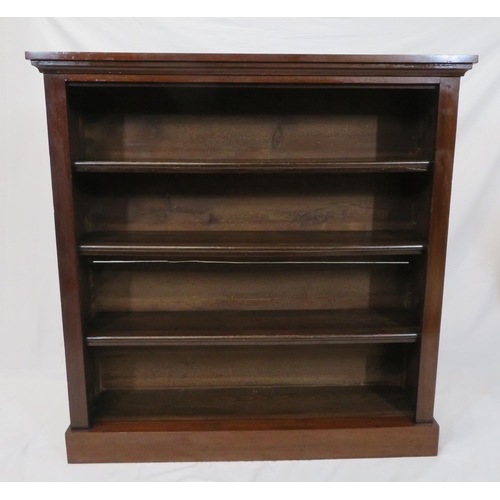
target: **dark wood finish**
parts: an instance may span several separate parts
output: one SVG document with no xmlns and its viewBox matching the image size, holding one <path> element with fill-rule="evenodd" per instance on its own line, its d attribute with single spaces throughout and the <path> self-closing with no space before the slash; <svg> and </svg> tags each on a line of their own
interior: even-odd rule
<svg viewBox="0 0 500 500">
<path fill-rule="evenodd" d="M 67 430 L 66 438 L 69 463 L 130 462 L 139 461 L 143 462 L 178 461 L 183 462 L 204 461 L 293 460 L 339 458 L 413 456 L 433 456 L 437 455 L 439 428 L 437 424 L 415 424 L 409 419 L 358 419 L 353 426 L 345 424 L 345 419 L 338 423 L 334 420 L 321 421 L 315 420 L 315 428 L 302 428 L 300 423 L 294 423 L 291 429 L 287 421 L 280 420 L 274 429 L 260 429 L 260 421 L 252 420 L 247 427 L 227 431 L 212 421 L 209 430 L 200 426 L 179 430 L 179 426 L 170 423 L 164 426 L 149 428 L 142 425 L 138 428 L 133 425 L 96 425 L 94 429 L 87 431 Z"/>
<path fill-rule="evenodd" d="M 369 307 L 386 308 L 403 308 L 409 306 L 412 266 L 408 261 L 393 258 L 389 261 L 365 262 L 252 262 L 160 262 L 156 261 L 134 262 L 113 262 L 99 261 L 93 267 L 94 312 L 144 311 L 243 310 L 306 310 L 329 309 L 364 309 Z"/>
<path fill-rule="evenodd" d="M 419 231 L 421 214 L 428 214 L 426 191 L 430 177 L 424 173 L 411 173 L 403 174 L 386 173 L 340 174 L 237 174 L 141 174 L 95 173 L 75 176 L 78 188 L 85 200 L 84 224 L 88 232 L 126 231 L 175 232 L 263 231 L 272 232 L 295 231 L 349 232 L 362 231 L 402 231 L 401 240 L 406 240 L 409 231 Z"/>
<path fill-rule="evenodd" d="M 210 74 L 221 75 L 246 74 L 254 76 L 269 75 L 305 75 L 309 76 L 327 74 L 355 76 L 372 75 L 449 76 L 453 75 L 462 76 L 477 60 L 477 56 L 461 55 L 310 55 L 218 54 L 177 54 L 105 53 L 45 52 L 26 52 L 26 57 L 41 71 L 46 73 L 141 74 L 151 75 L 158 74 Z"/>
<path fill-rule="evenodd" d="M 164 84 L 180 83 L 187 84 L 212 84 L 216 83 L 245 84 L 251 83 L 268 84 L 307 84 L 330 85 L 361 85 L 369 87 L 384 85 L 389 85 L 399 88 L 403 86 L 418 87 L 430 85 L 439 85 L 440 77 L 416 76 L 340 76 L 332 71 L 321 75 L 293 74 L 272 74 L 268 75 L 244 74 L 203 74 L 199 73 L 175 74 L 109 74 L 104 77 L 98 74 L 84 73 L 65 73 L 66 82 L 81 85 L 94 84 L 98 82 L 105 82 L 117 84 L 127 83 L 134 84 L 149 84 L 153 83 Z"/>
<path fill-rule="evenodd" d="M 402 427 L 414 425 L 413 418 L 402 416 L 369 416 L 357 417 L 352 415 L 348 417 L 301 417 L 287 416 L 278 418 L 271 416 L 264 418 L 247 418 L 243 417 L 233 418 L 216 418 L 204 419 L 189 418 L 161 420 L 102 420 L 94 423 L 90 432 L 132 432 L 199 431 L 225 431 L 274 430 L 296 430 L 337 428 L 348 429 L 368 427 L 387 427 L 391 426 Z"/>
<path fill-rule="evenodd" d="M 477 56 L 417 55 L 306 55 L 31 53 L 25 55 L 45 76 L 48 122 L 71 423 L 66 438 L 69 462 L 295 459 L 349 457 L 417 456 L 437 454 L 438 429 L 433 412 L 458 99 L 459 79 L 477 60 Z"/>
<path fill-rule="evenodd" d="M 418 392 L 416 422 L 431 422 L 433 418 L 437 363 L 444 281 L 450 200 L 458 107 L 459 78 L 443 78 L 440 86 L 436 140 L 436 150 L 429 227 L 429 255 L 427 260 L 426 281 L 423 312 L 421 350 L 419 363 Z"/>
<path fill-rule="evenodd" d="M 208 347 L 203 345 L 135 347 L 104 347 L 96 349 L 97 366 L 99 390 L 188 388 L 247 387 L 285 386 L 331 386 L 333 391 L 336 386 L 378 385 L 403 387 L 405 375 L 405 362 L 408 351 L 414 348 L 412 344 L 350 344 L 348 345 L 216 345 Z"/>
<path fill-rule="evenodd" d="M 94 401 L 95 410 L 94 415 L 95 421 L 112 421 L 200 419 L 279 418 L 319 418 L 323 419 L 343 417 L 412 416 L 413 410 L 403 390 L 398 387 L 388 386 L 326 387 L 322 386 L 302 387 L 284 386 L 267 387 L 170 389 L 162 390 L 125 390 L 103 391 Z"/>
<path fill-rule="evenodd" d="M 79 246 L 81 255 L 96 257 L 144 257 L 176 259 L 198 259 L 202 260 L 268 258 L 293 258 L 324 257 L 358 255 L 392 255 L 421 254 L 426 248 L 426 242 L 422 236 L 408 231 L 283 231 L 279 232 L 249 231 L 194 232 L 190 231 L 167 232 L 125 231 L 91 232 L 80 239 Z"/>
<path fill-rule="evenodd" d="M 54 210 L 58 258 L 62 314 L 66 359 L 70 416 L 72 428 L 85 428 L 89 426 L 87 396 L 87 379 L 92 379 L 92 371 L 85 369 L 85 349 L 82 331 L 82 312 L 78 255 L 76 243 L 77 235 L 75 225 L 70 152 L 69 142 L 65 78 L 60 76 L 45 75 L 46 102 L 54 205 Z"/>
<path fill-rule="evenodd" d="M 475 64 L 479 58 L 475 55 L 412 55 L 408 54 L 388 55 L 378 55 L 336 54 L 332 55 L 310 54 L 220 54 L 200 53 L 196 54 L 184 53 L 171 53 L 103 52 L 99 53 L 93 52 L 74 52 L 26 51 L 25 55 L 27 59 L 46 62 L 59 60 L 64 61 L 88 61 L 89 65 L 103 60 L 111 65 L 119 61 L 138 62 L 137 68 L 141 69 L 143 61 L 161 61 L 170 62 L 183 61 L 194 62 L 219 61 L 229 67 L 250 62 L 257 62 L 261 61 L 273 63 L 285 62 L 297 64 L 303 62 L 341 64 L 383 64 L 389 66 L 405 64 L 414 64 L 439 65 L 444 66 L 458 64 Z"/>
<path fill-rule="evenodd" d="M 89 346 L 143 346 L 166 345 L 276 345 L 309 344 L 376 343 L 398 343 L 417 342 L 420 333 L 418 323 L 410 311 L 403 309 L 379 310 L 355 309 L 353 310 L 273 311 L 209 311 L 125 313 L 98 313 L 89 323 L 86 328 L 86 341 Z"/>
<path fill-rule="evenodd" d="M 422 140 L 423 125 L 435 100 L 436 87 L 394 89 L 389 87 L 365 88 L 329 86 L 279 85 L 170 85 L 145 86 L 69 86 L 71 101 L 79 117 L 81 130 L 79 160 L 86 161 L 148 162 L 152 161 L 203 166 L 204 162 L 227 163 L 232 161 L 249 168 L 249 162 L 256 162 L 272 168 L 273 164 L 315 163 L 319 166 L 337 161 L 346 163 L 343 168 L 349 168 L 349 161 L 366 163 L 387 161 L 387 166 L 398 162 L 427 161 L 431 155 L 427 141 Z"/>
<path fill-rule="evenodd" d="M 308 173 L 330 172 L 349 173 L 382 172 L 420 172 L 429 170 L 432 163 L 428 160 L 393 160 L 338 160 L 334 161 L 309 159 L 302 161 L 279 161 L 275 160 L 263 161 L 221 161 L 152 161 L 148 162 L 142 161 L 74 161 L 74 167 L 76 172 L 132 172 L 155 173 L 161 172 L 170 173 L 222 173 L 226 172 L 247 173 L 261 172 Z"/>
</svg>

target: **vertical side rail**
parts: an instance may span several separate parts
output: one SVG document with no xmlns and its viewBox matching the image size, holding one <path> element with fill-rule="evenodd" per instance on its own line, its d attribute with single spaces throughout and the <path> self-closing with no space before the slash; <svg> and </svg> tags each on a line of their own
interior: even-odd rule
<svg viewBox="0 0 500 500">
<path fill-rule="evenodd" d="M 52 182 L 59 276 L 66 362 L 71 429 L 88 428 L 89 422 L 85 366 L 85 357 L 82 324 L 79 266 L 77 248 L 70 150 L 66 84 L 64 75 L 46 74 L 44 76 Z"/>
<path fill-rule="evenodd" d="M 440 79 L 436 140 L 436 146 L 429 227 L 428 253 L 423 315 L 422 336 L 420 349 L 419 372 L 417 393 L 416 418 L 417 423 L 433 422 L 433 417 L 438 353 L 446 256 L 448 225 L 457 119 L 458 97 L 460 79 L 456 77 L 449 77 Z"/>
</svg>

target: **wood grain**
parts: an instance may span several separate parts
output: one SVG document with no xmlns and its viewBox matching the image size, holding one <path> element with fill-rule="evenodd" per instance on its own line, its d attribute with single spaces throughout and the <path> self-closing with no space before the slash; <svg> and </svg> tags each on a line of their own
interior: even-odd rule
<svg viewBox="0 0 500 500">
<path fill-rule="evenodd" d="M 393 259 L 396 263 L 351 263 L 305 262 L 301 263 L 221 262 L 137 262 L 97 263 L 93 267 L 94 312 L 226 310 L 271 310 L 366 309 L 371 304 L 379 308 L 405 308 L 408 300 L 408 281 L 412 266 L 405 260 Z"/>
<path fill-rule="evenodd" d="M 412 173 L 403 174 L 378 173 L 374 174 L 265 174 L 144 174 L 90 173 L 77 176 L 76 182 L 86 201 L 84 224 L 88 231 L 149 231 L 154 232 L 177 231 L 270 231 L 286 231 L 415 231 L 423 209 L 422 200 L 429 178 L 427 173 Z"/>
<path fill-rule="evenodd" d="M 192 419 L 196 420 L 207 419 L 294 418 L 298 420 L 304 418 L 316 418 L 321 419 L 345 417 L 402 416 L 411 416 L 413 411 L 402 388 L 391 386 L 364 386 L 346 387 L 316 386 L 312 387 L 274 386 L 263 387 L 145 390 L 121 390 L 105 391 L 98 395 L 93 402 L 95 422 L 105 421 L 164 420 Z"/>
<path fill-rule="evenodd" d="M 259 86 L 174 85 L 128 86 L 75 86 L 69 87 L 70 97 L 81 122 L 80 148 L 82 161 L 157 162 L 247 162 L 292 162 L 373 161 L 428 161 L 433 152 L 425 147 L 429 143 L 420 137 L 423 130 L 422 121 L 428 116 L 436 91 L 435 86 L 425 90 L 409 88 L 366 88 L 323 86 L 314 87 L 269 85 Z"/>
<path fill-rule="evenodd" d="M 145 74 L 149 76 L 157 74 L 200 74 L 232 76 L 246 74 L 254 76 L 289 75 L 340 75 L 357 76 L 370 75 L 383 76 L 387 75 L 440 76 L 462 76 L 477 60 L 477 56 L 469 55 L 308 55 L 298 54 L 290 55 L 246 54 L 202 54 L 120 53 L 26 52 L 26 56 L 41 72 L 84 73 L 96 75 L 102 73 L 109 74 Z"/>
<path fill-rule="evenodd" d="M 438 115 L 436 137 L 436 153 L 430 214 L 428 258 L 427 262 L 423 314 L 423 326 L 419 368 L 416 422 L 431 422 L 433 418 L 438 350 L 441 321 L 448 228 L 457 119 L 458 108 L 459 78 L 443 78 L 440 86 Z"/>
<path fill-rule="evenodd" d="M 85 295 L 80 291 L 80 266 L 76 243 L 77 236 L 75 223 L 70 150 L 69 145 L 66 88 L 64 77 L 49 74 L 45 78 L 45 86 L 52 182 L 61 299 L 61 303 L 66 359 L 71 428 L 86 428 L 89 424 L 88 415 L 87 392 L 92 393 L 92 372 L 88 368 L 82 330 L 82 299 Z"/>
<path fill-rule="evenodd" d="M 221 430 L 215 425 L 206 431 L 196 427 L 192 430 L 178 431 L 175 425 L 152 431 L 144 430 L 144 424 L 138 430 L 132 426 L 113 427 L 99 426 L 89 431 L 66 431 L 66 441 L 69 463 L 130 462 L 150 462 L 173 461 L 179 462 L 208 461 L 290 460 L 411 456 L 433 456 L 437 455 L 439 430 L 437 423 L 416 425 L 408 419 L 378 419 L 357 420 L 358 427 L 342 426 L 345 420 L 338 423 L 332 419 L 313 429 L 302 429 L 299 423 L 294 428 L 258 430 L 260 421 L 253 421 L 243 430 Z"/>
<path fill-rule="evenodd" d="M 383 385 L 402 386 L 404 379 L 404 369 L 407 353 L 413 346 L 409 344 L 386 343 L 372 344 L 338 345 L 214 345 L 209 347 L 204 345 L 133 347 L 104 347 L 94 348 L 98 365 L 99 391 L 129 389 L 140 390 L 178 388 L 230 388 L 264 386 L 331 386 L 333 391 L 334 386 Z"/>
</svg>

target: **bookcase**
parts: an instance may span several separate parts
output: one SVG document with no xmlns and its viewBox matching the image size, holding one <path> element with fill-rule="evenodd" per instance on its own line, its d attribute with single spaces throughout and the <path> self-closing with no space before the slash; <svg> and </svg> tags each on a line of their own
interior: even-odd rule
<svg viewBox="0 0 500 500">
<path fill-rule="evenodd" d="M 478 60 L 476 56 L 420 55 L 261 55 L 28 52 L 25 56 L 44 74 L 70 413 L 66 442 L 69 462 L 106 462 L 299 459 L 436 455 L 439 429 L 433 414 L 451 184 L 460 77 Z"/>
</svg>

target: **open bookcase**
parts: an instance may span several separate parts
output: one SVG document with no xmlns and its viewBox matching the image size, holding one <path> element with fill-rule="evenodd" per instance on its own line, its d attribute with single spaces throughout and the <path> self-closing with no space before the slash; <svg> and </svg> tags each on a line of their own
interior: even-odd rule
<svg viewBox="0 0 500 500">
<path fill-rule="evenodd" d="M 27 57 L 45 76 L 45 82 L 71 423 L 66 435 L 69 462 L 244 460 L 430 455 L 437 454 L 438 430 L 433 411 L 459 80 L 478 58 L 474 56 L 313 56 L 62 53 L 27 53 Z"/>
</svg>

